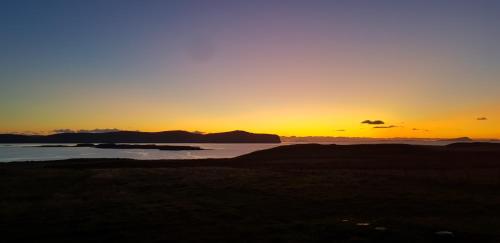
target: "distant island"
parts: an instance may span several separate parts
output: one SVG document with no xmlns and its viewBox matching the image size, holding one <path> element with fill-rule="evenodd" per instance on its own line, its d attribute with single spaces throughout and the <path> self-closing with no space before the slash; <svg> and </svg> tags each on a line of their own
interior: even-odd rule
<svg viewBox="0 0 500 243">
<path fill-rule="evenodd" d="M 119 144 L 111 143 L 101 144 L 83 143 L 85 144 L 69 145 L 42 145 L 37 147 L 63 147 L 67 148 L 82 147 L 87 147 L 103 149 L 149 149 L 166 150 L 170 151 L 193 150 L 203 150 L 202 148 L 195 146 L 180 146 L 166 145 L 144 144 Z"/>
<path fill-rule="evenodd" d="M 280 138 L 282 142 L 307 143 L 313 142 L 332 143 L 434 143 L 442 143 L 442 144 L 458 142 L 500 142 L 500 140 L 496 139 L 473 139 L 468 137 L 450 138 L 425 138 L 403 137 L 382 138 L 362 137 L 345 137 L 323 136 L 281 136 Z"/>
<path fill-rule="evenodd" d="M 281 143 L 279 135 L 267 134 L 257 134 L 244 131 L 234 131 L 218 133 L 211 133 L 203 134 L 178 130 L 176 131 L 150 132 L 130 131 L 123 131 L 99 133 L 60 133 L 48 135 L 31 135 L 9 134 L 0 134 L 0 143 Z"/>
</svg>

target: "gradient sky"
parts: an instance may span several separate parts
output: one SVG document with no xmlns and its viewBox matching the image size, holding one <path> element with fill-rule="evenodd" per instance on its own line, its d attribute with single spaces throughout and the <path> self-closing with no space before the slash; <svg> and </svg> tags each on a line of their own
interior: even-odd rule
<svg viewBox="0 0 500 243">
<path fill-rule="evenodd" d="M 358 136 L 381 137 L 449 137 L 500 138 L 500 1 L 487 0 L 411 1 L 398 0 L 290 1 L 144 1 L 85 1 L 18 0 L 0 2 L 0 132 L 50 132 L 56 129 L 79 129 L 112 128 L 149 131 L 180 129 L 213 132 L 237 129 L 291 135 Z M 386 129 L 360 122 L 367 119 L 384 121 Z"/>
</svg>

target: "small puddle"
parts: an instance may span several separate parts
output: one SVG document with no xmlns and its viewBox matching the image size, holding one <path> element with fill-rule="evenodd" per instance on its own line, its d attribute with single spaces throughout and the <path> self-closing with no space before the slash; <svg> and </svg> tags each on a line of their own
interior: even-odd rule
<svg viewBox="0 0 500 243">
<path fill-rule="evenodd" d="M 368 226 L 371 224 L 367 222 L 361 222 L 356 224 L 358 226 Z"/>
</svg>

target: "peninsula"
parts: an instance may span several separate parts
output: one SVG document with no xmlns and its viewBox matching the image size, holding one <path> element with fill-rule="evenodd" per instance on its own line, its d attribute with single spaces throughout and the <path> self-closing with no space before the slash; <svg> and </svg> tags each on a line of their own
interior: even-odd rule
<svg viewBox="0 0 500 243">
<path fill-rule="evenodd" d="M 204 134 L 179 130 L 174 131 L 151 132 L 129 131 L 123 131 L 100 133 L 60 133 L 48 135 L 31 135 L 9 134 L 0 134 L 0 143 L 280 143 L 280 136 L 271 134 L 259 134 L 236 130 L 235 131 L 216 133 L 210 133 Z"/>
</svg>

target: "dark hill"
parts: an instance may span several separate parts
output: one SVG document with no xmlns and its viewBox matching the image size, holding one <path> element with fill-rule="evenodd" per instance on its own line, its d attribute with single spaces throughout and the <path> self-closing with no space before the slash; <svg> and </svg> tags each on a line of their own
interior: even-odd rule
<svg viewBox="0 0 500 243">
<path fill-rule="evenodd" d="M 473 140 L 471 138 L 467 137 L 460 137 L 458 138 L 446 139 L 442 139 L 439 141 L 450 142 L 472 142 Z"/>
<path fill-rule="evenodd" d="M 271 134 L 256 134 L 243 131 L 234 131 L 228 132 L 203 134 L 184 131 L 145 132 L 125 131 L 118 132 L 98 133 L 61 133 L 43 136 L 44 135 L 26 135 L 4 134 L 0 134 L 0 143 L 280 143 L 279 136 Z"/>
<path fill-rule="evenodd" d="M 464 142 L 462 143 L 455 143 L 447 145 L 448 149 L 468 150 L 476 150 L 474 151 L 482 150 L 480 151 L 489 150 L 500 150 L 500 143 L 479 142 Z"/>
<path fill-rule="evenodd" d="M 276 147 L 271 149 L 258 151 L 237 157 L 235 160 L 245 163 L 253 163 L 257 166 L 287 167 L 344 168 L 372 169 L 381 168 L 418 168 L 422 169 L 431 168 L 489 168 L 498 167 L 500 155 L 500 144 L 492 143 L 459 143 L 446 146 L 412 145 L 402 144 L 377 144 L 343 145 L 300 144 Z"/>
</svg>

